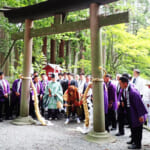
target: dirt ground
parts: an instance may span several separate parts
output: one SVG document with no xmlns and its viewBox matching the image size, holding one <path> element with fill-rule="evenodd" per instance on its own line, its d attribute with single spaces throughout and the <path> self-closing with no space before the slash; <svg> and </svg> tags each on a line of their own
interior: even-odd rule
<svg viewBox="0 0 150 150">
<path fill-rule="evenodd" d="M 99 144 L 88 142 L 84 140 L 85 135 L 80 133 L 78 130 L 78 127 L 83 127 L 83 123 L 79 124 L 75 122 L 71 122 L 70 124 L 66 125 L 64 125 L 65 120 L 63 119 L 61 120 L 53 121 L 51 122 L 55 125 L 51 126 L 32 125 L 18 126 L 14 125 L 10 123 L 12 121 L 3 121 L 0 125 L 0 150 L 127 150 L 127 146 L 126 142 L 129 141 L 129 136 L 130 134 L 129 129 L 126 129 L 126 133 L 125 135 L 120 137 L 116 137 L 116 142 L 112 143 Z M 146 130 L 144 130 L 143 135 L 143 139 L 142 143 L 143 147 L 142 150 L 150 150 L 150 132 Z M 110 134 L 115 135 L 117 131 L 111 131 Z"/>
</svg>

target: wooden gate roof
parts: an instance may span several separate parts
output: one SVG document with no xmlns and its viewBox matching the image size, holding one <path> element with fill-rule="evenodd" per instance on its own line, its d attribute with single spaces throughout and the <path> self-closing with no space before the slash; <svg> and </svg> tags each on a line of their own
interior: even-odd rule
<svg viewBox="0 0 150 150">
<path fill-rule="evenodd" d="M 67 12 L 79 10 L 89 8 L 90 4 L 93 3 L 97 3 L 100 5 L 102 5 L 107 4 L 118 0 L 48 0 L 44 2 L 42 2 L 37 4 L 24 7 L 14 8 L 9 8 L 1 10 L 0 11 L 4 13 L 5 17 L 7 17 L 9 21 L 9 22 L 14 23 L 18 23 L 23 22 L 26 20 L 24 19 L 29 19 L 34 20 L 43 18 L 51 16 L 58 14 L 62 14 Z"/>
</svg>

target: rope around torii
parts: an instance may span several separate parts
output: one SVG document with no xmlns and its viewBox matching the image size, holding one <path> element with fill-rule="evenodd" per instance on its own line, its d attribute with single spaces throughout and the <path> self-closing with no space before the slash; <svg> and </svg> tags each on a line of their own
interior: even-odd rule
<svg viewBox="0 0 150 150">
<path fill-rule="evenodd" d="M 89 115 L 87 101 L 87 96 L 88 92 L 91 87 L 93 83 L 90 83 L 86 89 L 84 94 L 83 97 L 83 105 L 85 116 L 85 126 L 88 127 L 89 127 Z M 98 78 L 92 78 L 92 82 L 104 81 L 102 80 L 104 79 Z M 105 69 L 104 68 L 100 66 L 99 69 L 104 71 L 105 73 L 103 77 L 104 78 L 105 77 L 107 73 Z"/>
<path fill-rule="evenodd" d="M 34 85 L 31 77 L 27 77 L 21 76 L 22 79 L 30 79 L 32 90 L 33 88 L 34 96 L 34 103 L 35 113 L 37 117 L 37 118 L 41 123 L 44 127 L 45 126 L 47 125 L 45 118 L 44 119 L 40 113 L 39 107 L 38 104 L 39 106 L 38 102 L 39 104 L 38 100 L 37 93 Z"/>
</svg>

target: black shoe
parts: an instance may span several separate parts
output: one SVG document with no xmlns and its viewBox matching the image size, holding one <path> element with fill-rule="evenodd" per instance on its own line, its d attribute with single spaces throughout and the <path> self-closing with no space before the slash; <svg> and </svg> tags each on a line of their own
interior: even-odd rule
<svg viewBox="0 0 150 150">
<path fill-rule="evenodd" d="M 14 119 L 11 115 L 9 118 L 9 120 L 13 120 Z"/>
<path fill-rule="evenodd" d="M 125 134 L 123 133 L 119 133 L 115 134 L 115 136 L 123 136 Z"/>
<path fill-rule="evenodd" d="M 3 122 L 3 120 L 4 119 L 0 118 L 0 122 Z"/>
<path fill-rule="evenodd" d="M 9 120 L 9 117 L 5 117 L 5 120 Z"/>
<path fill-rule="evenodd" d="M 110 129 L 111 131 L 116 130 L 116 128 L 112 128 Z"/>
<path fill-rule="evenodd" d="M 132 139 L 131 141 L 128 141 L 127 144 L 133 144 L 133 143 Z"/>
<path fill-rule="evenodd" d="M 128 145 L 128 149 L 141 149 L 141 146 L 133 145 L 129 146 Z"/>
</svg>

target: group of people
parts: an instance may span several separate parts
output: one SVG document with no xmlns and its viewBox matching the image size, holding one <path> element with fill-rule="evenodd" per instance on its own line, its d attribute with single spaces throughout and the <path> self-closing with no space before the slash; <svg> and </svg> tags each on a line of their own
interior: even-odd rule
<svg viewBox="0 0 150 150">
<path fill-rule="evenodd" d="M 106 130 L 109 132 L 117 129 L 117 122 L 118 124 L 118 132 L 115 136 L 121 136 L 125 134 L 124 124 L 128 124 L 131 131 L 131 141 L 127 142 L 127 144 L 132 144 L 127 148 L 132 149 L 136 149 L 141 148 L 142 133 L 143 125 L 146 120 L 147 116 L 147 110 L 142 99 L 143 97 L 143 90 L 142 86 L 143 82 L 141 82 L 140 77 L 140 72 L 137 68 L 134 71 L 134 77 L 132 78 L 129 74 L 125 73 L 121 75 L 119 73 L 117 76 L 117 80 L 114 82 L 109 74 L 105 75 L 103 84 L 104 94 L 105 123 Z M 74 75 L 70 73 L 59 73 L 57 77 L 56 74 L 51 74 L 51 81 L 47 81 L 47 77 L 45 74 L 41 74 L 41 81 L 38 74 L 39 73 L 35 72 L 32 77 L 34 85 L 36 89 L 37 94 L 39 101 L 39 107 L 42 115 L 45 117 L 45 111 L 48 110 L 48 114 L 47 116 L 49 120 L 55 120 L 59 119 L 59 113 L 63 113 L 66 118 L 65 124 L 68 124 L 72 118 L 76 119 L 77 123 L 80 123 L 80 121 L 85 119 L 85 116 L 82 101 L 83 95 L 87 87 L 91 83 L 92 79 L 90 75 L 85 76 L 82 72 L 78 75 Z M 3 119 L 2 112 L 3 105 L 5 105 L 5 118 L 8 119 L 13 116 L 14 110 L 15 109 L 16 116 L 19 116 L 20 108 L 21 91 L 22 79 L 18 79 L 13 82 L 12 86 L 11 95 L 10 93 L 10 89 L 8 81 L 4 79 L 4 75 L 3 72 L 0 72 L 0 121 L 4 120 Z M 93 122 L 93 100 L 92 85 L 89 91 L 86 96 L 90 115 L 90 121 Z M 34 118 L 36 118 L 35 114 L 34 105 L 34 93 L 31 87 L 30 94 L 30 115 Z M 10 95 L 11 99 L 9 102 L 9 95 Z"/>
<path fill-rule="evenodd" d="M 50 120 L 55 120 L 59 119 L 60 113 L 64 114 L 60 116 L 66 116 L 66 120 L 65 124 L 68 124 L 70 122 L 71 118 L 75 118 L 78 124 L 79 123 L 81 122 L 79 121 L 84 119 L 84 116 L 81 97 L 82 97 L 85 90 L 87 86 L 90 81 L 91 80 L 89 75 L 87 75 L 84 79 L 84 74 L 76 75 L 73 79 L 73 74 L 69 73 L 61 73 L 57 74 L 57 75 L 52 73 L 50 77 L 52 78 L 49 82 L 46 74 L 41 74 L 39 77 L 38 72 L 34 72 L 32 76 L 32 80 L 34 84 L 36 91 L 39 103 L 39 108 L 42 115 L 43 116 Z M 14 81 L 11 90 L 9 84 L 7 80 L 5 80 L 4 73 L 0 71 L 0 122 L 2 122 L 5 116 L 6 121 L 8 119 L 13 119 L 14 117 L 18 117 L 20 112 L 21 93 L 22 81 L 22 76 Z M 30 87 L 29 115 L 30 114 L 34 119 L 36 119 L 36 115 L 34 107 L 34 93 L 32 87 Z M 65 95 L 65 98 L 62 96 Z M 5 110 L 2 109 L 5 108 Z"/>
<path fill-rule="evenodd" d="M 147 118 L 148 111 L 145 106 L 144 103 L 143 99 L 144 93 L 144 88 L 143 81 L 140 77 L 140 70 L 134 68 L 133 79 L 129 74 L 125 73 L 121 75 L 119 73 L 117 76 L 117 81 L 115 81 L 111 80 L 111 76 L 107 74 L 104 78 L 105 85 L 107 86 L 108 100 L 108 111 L 107 116 L 108 122 L 108 126 L 112 126 L 111 130 L 116 130 L 117 124 L 118 122 L 118 132 L 115 136 L 121 136 L 125 134 L 125 130 L 124 128 L 125 124 L 128 124 L 131 132 L 131 140 L 126 143 L 132 145 L 128 146 L 128 149 L 140 149 L 141 147 L 142 135 L 143 125 L 145 122 Z"/>
</svg>

